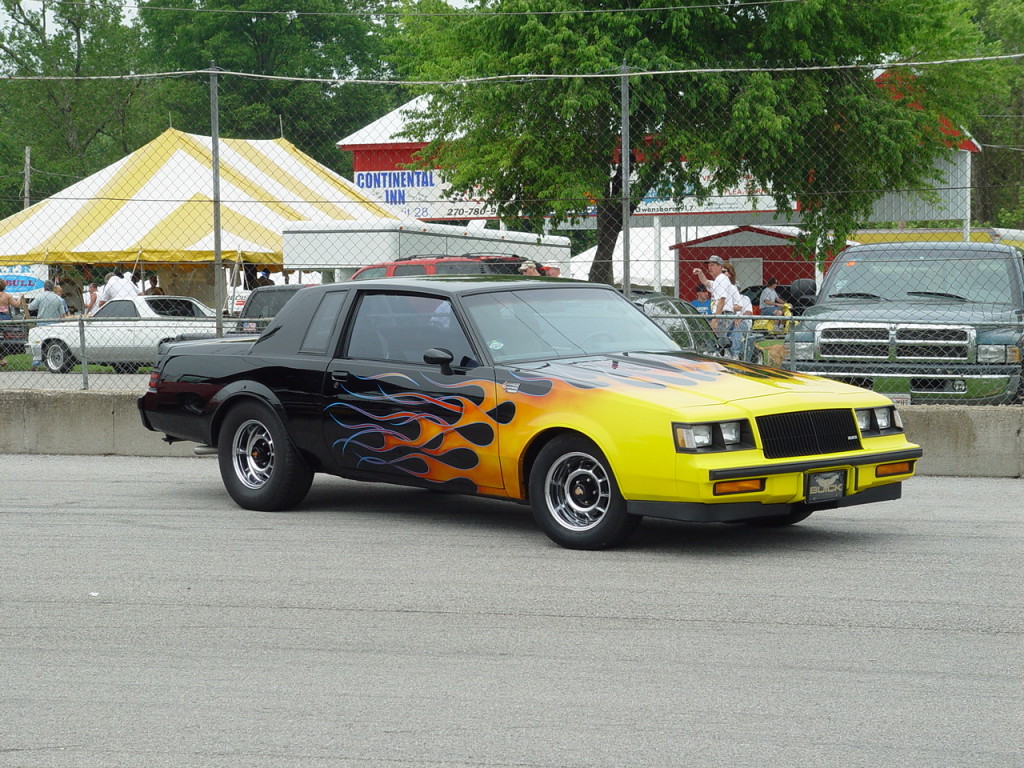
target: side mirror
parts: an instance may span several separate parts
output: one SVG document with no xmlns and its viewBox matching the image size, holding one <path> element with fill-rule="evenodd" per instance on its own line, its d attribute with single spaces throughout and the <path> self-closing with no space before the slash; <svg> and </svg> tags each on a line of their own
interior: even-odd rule
<svg viewBox="0 0 1024 768">
<path fill-rule="evenodd" d="M 430 348 L 424 353 L 423 358 L 424 363 L 431 365 L 440 366 L 441 370 L 444 375 L 452 375 L 453 372 L 451 367 L 454 357 L 452 352 L 443 348 Z"/>
</svg>

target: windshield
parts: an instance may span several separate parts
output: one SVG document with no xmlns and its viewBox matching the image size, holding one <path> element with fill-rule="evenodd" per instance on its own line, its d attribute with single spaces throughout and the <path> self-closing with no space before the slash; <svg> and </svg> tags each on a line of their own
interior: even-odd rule
<svg viewBox="0 0 1024 768">
<path fill-rule="evenodd" d="M 524 290 L 496 292 L 467 296 L 463 303 L 473 323 L 479 331 L 495 362 L 502 363 L 526 360 L 633 351 L 679 351 L 680 347 L 640 311 L 617 293 L 597 288 L 563 288 L 546 290 Z"/>
<path fill-rule="evenodd" d="M 855 249 L 840 255 L 830 269 L 821 290 L 819 301 L 835 298 L 845 298 L 904 302 L 913 301 L 960 301 L 984 303 L 1012 303 L 1015 280 L 1010 256 L 990 252 L 955 249 L 888 251 L 875 250 L 858 253 Z"/>
</svg>

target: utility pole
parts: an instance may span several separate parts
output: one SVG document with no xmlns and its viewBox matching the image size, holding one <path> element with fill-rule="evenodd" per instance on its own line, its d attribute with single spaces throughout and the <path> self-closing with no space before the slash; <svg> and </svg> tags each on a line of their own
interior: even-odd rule
<svg viewBox="0 0 1024 768">
<path fill-rule="evenodd" d="M 25 146 L 24 163 L 23 203 L 23 208 L 28 208 L 31 204 L 30 200 L 31 180 L 31 146 Z"/>
</svg>

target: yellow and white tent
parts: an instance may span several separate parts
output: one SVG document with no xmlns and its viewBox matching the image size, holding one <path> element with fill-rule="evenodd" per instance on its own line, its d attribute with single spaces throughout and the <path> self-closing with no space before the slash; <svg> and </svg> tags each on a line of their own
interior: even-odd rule
<svg viewBox="0 0 1024 768">
<path fill-rule="evenodd" d="M 0 222 L 0 264 L 211 263 L 214 259 L 212 139 L 171 129 L 123 159 L 52 196 Z M 282 263 L 282 230 L 297 221 L 362 222 L 396 221 L 396 217 L 341 176 L 306 155 L 284 139 L 260 140 L 220 139 L 221 258 L 269 265 Z"/>
</svg>

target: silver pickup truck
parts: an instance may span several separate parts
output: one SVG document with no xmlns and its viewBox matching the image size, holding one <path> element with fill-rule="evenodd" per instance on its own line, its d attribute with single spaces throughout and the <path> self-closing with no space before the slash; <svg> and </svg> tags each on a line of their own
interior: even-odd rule
<svg viewBox="0 0 1024 768">
<path fill-rule="evenodd" d="M 1024 395 L 1021 354 L 1024 347 L 1024 263 L 1018 249 L 1004 245 L 964 242 L 934 242 L 930 243 L 888 243 L 853 246 L 841 252 L 830 267 L 813 306 L 807 309 L 794 331 L 788 368 L 847 382 L 888 395 L 896 404 L 1005 404 L 1019 402 Z"/>
</svg>

